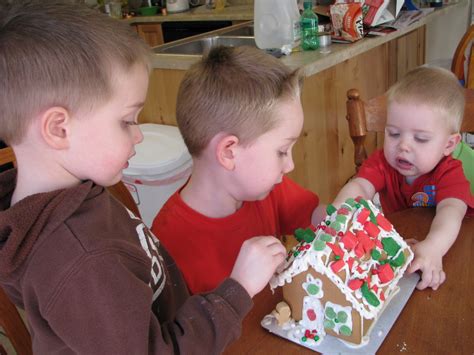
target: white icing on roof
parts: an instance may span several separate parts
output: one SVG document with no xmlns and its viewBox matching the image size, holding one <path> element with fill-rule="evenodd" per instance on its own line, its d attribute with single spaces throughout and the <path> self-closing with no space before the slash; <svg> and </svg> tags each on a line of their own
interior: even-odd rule
<svg viewBox="0 0 474 355">
<path fill-rule="evenodd" d="M 316 271 L 327 276 L 340 290 L 351 304 L 364 318 L 371 319 L 375 318 L 383 307 L 385 300 L 390 298 L 406 269 L 413 258 L 413 253 L 407 244 L 380 212 L 370 201 L 361 200 L 353 206 L 352 200 L 347 200 L 341 208 L 327 217 L 317 228 L 314 240 L 310 242 L 303 241 L 293 248 L 290 256 L 280 270 L 269 282 L 272 289 L 290 282 L 294 276 L 306 271 L 310 266 Z M 387 230 L 379 225 L 377 235 L 371 236 L 367 231 L 377 223 L 378 219 L 382 219 Z M 343 241 L 348 230 L 355 236 L 356 246 L 346 245 Z M 389 255 L 384 249 L 386 245 L 394 245 L 393 240 L 401 248 L 393 255 Z M 342 278 L 334 270 L 340 264 L 339 274 L 343 270 L 346 277 Z M 364 285 L 358 287 L 353 285 L 354 291 L 349 285 L 349 281 Z M 372 256 L 371 251 L 377 256 L 379 252 L 382 257 L 378 260 Z M 401 253 L 405 254 L 404 262 L 400 263 Z M 363 295 L 362 288 L 371 295 Z M 341 254 L 339 260 L 335 260 L 337 254 Z M 375 300 L 369 304 L 368 298 Z M 363 249 L 364 243 L 369 246 Z M 333 227 L 340 228 L 337 232 Z M 370 208 L 368 212 L 364 205 Z M 370 211 L 370 216 L 364 218 Z M 340 215 L 347 215 L 345 219 Z M 388 280 L 384 282 L 380 278 Z"/>
</svg>

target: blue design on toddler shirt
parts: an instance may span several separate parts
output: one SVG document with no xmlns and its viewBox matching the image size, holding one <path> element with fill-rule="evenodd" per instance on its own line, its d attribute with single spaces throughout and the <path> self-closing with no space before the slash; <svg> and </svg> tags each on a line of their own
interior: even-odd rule
<svg viewBox="0 0 474 355">
<path fill-rule="evenodd" d="M 423 192 L 416 192 L 416 193 L 412 195 L 411 200 L 413 201 L 412 206 L 415 207 L 432 207 L 436 205 L 435 201 L 436 189 L 435 185 L 425 185 L 423 188 Z"/>
</svg>

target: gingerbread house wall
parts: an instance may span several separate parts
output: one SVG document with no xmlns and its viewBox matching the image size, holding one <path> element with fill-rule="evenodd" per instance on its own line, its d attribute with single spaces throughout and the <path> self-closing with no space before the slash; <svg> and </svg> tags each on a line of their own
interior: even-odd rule
<svg viewBox="0 0 474 355">
<path fill-rule="evenodd" d="M 321 300 L 323 306 L 327 301 L 344 306 L 352 306 L 351 302 L 347 301 L 344 295 L 334 283 L 325 275 L 315 271 L 311 267 L 310 269 L 295 276 L 291 283 L 283 285 L 283 297 L 286 303 L 290 306 L 292 314 L 292 318 L 297 321 L 302 320 L 303 298 L 308 295 L 301 285 L 306 281 L 307 274 L 310 273 L 316 279 L 320 279 L 322 282 L 324 295 Z M 338 334 L 331 330 L 326 329 L 326 333 L 355 344 L 361 344 L 363 337 L 369 330 L 373 320 L 363 319 L 359 312 L 352 308 L 352 321 L 353 327 L 351 336 L 346 336 Z"/>
</svg>

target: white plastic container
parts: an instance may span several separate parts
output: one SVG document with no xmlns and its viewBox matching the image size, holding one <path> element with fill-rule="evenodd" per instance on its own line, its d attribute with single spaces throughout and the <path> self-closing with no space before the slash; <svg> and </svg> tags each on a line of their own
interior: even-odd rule
<svg viewBox="0 0 474 355">
<path fill-rule="evenodd" d="M 166 3 L 166 8 L 169 14 L 170 13 L 175 13 L 187 11 L 190 9 L 188 0 L 167 0 Z"/>
<path fill-rule="evenodd" d="M 255 40 L 258 47 L 264 49 L 279 48 L 288 47 L 292 48 L 298 45 L 300 38 L 300 17 L 296 0 L 254 0 L 254 24 Z"/>
<path fill-rule="evenodd" d="M 177 127 L 157 124 L 142 124 L 140 127 L 144 136 L 143 141 L 135 147 L 136 155 L 130 160 L 128 168 L 123 171 L 123 181 L 130 191 L 139 209 L 143 220 L 150 228 L 154 218 L 163 205 L 172 194 L 185 184 L 190 175 L 192 166 L 192 160 Z"/>
</svg>

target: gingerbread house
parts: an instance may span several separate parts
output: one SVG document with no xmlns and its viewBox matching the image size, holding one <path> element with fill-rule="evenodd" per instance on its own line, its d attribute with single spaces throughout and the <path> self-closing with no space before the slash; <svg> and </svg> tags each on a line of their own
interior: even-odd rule
<svg viewBox="0 0 474 355">
<path fill-rule="evenodd" d="M 299 243 L 291 249 L 283 266 L 270 282 L 272 288 L 283 286 L 283 296 L 291 311 L 291 322 L 302 328 L 304 334 L 298 341 L 305 342 L 305 346 L 319 344 L 327 333 L 355 345 L 362 345 L 367 342 L 370 331 L 385 307 L 398 289 L 397 284 L 414 256 L 409 247 L 392 225 L 372 203 L 360 198 L 347 200 L 338 210 L 330 204 L 327 209 L 328 214 L 325 220 L 315 228 L 297 229 L 294 234 Z"/>
</svg>

